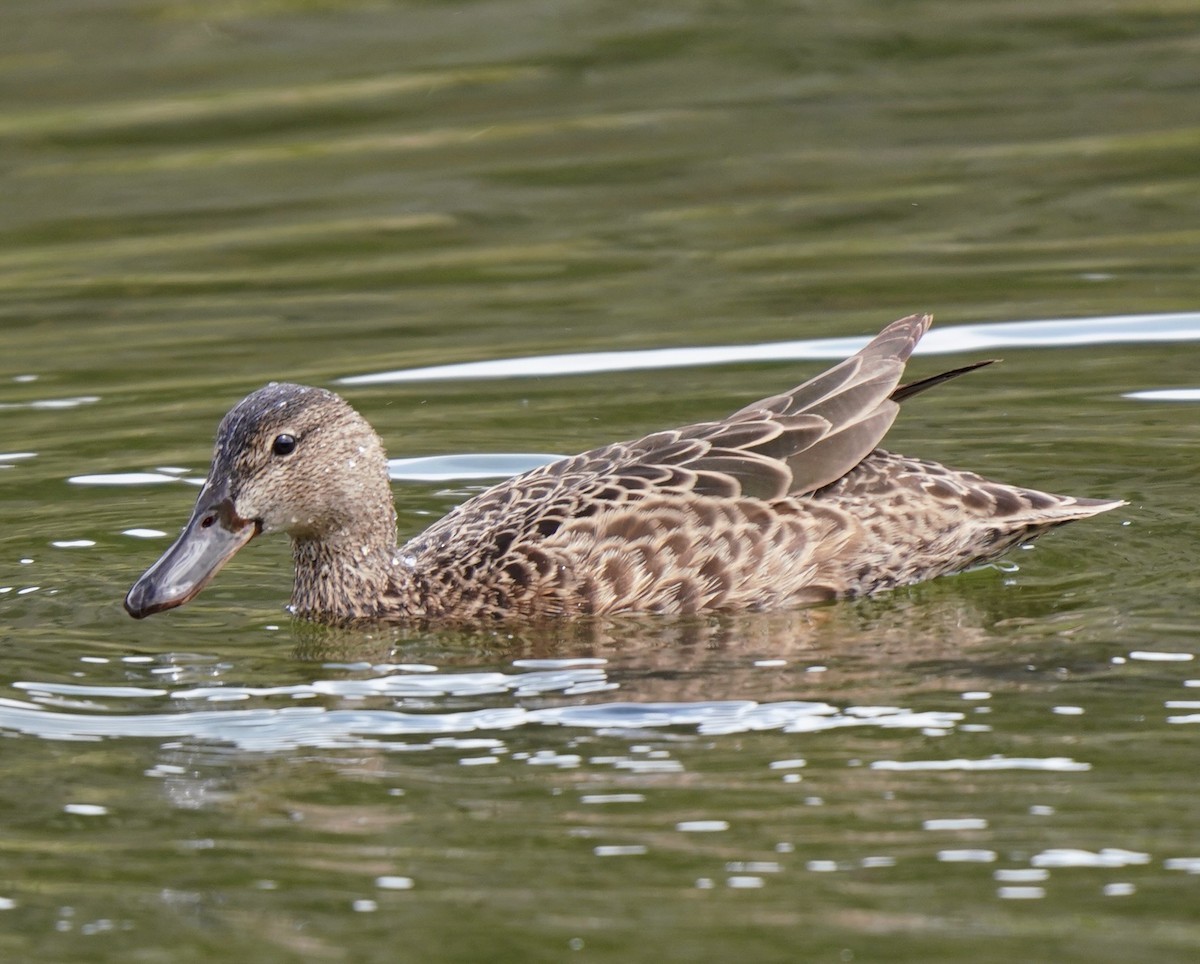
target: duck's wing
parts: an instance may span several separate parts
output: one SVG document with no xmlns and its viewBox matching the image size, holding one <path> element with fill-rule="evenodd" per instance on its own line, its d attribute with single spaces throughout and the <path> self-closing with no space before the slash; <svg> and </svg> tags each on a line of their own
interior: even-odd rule
<svg viewBox="0 0 1200 964">
<path fill-rule="evenodd" d="M 721 421 L 702 423 L 595 450 L 559 464 L 559 471 L 569 475 L 594 473 L 616 486 L 721 496 L 745 495 L 768 500 L 811 492 L 843 476 L 877 446 L 896 417 L 899 406 L 893 398 L 906 361 L 932 321 L 930 315 L 913 315 L 892 323 L 855 355 L 788 392 L 755 402 Z"/>
<path fill-rule="evenodd" d="M 696 607 L 713 606 L 713 586 L 732 580 L 748 593 L 760 593 L 752 573 L 773 572 L 772 588 L 790 599 L 811 583 L 818 599 L 841 590 L 817 572 L 823 561 L 840 554 L 851 535 L 850 516 L 817 503 L 803 507 L 789 497 L 812 492 L 844 476 L 876 447 L 899 411 L 893 398 L 906 359 L 930 323 L 929 316 L 912 316 L 893 323 L 855 355 L 790 392 L 751 405 L 722 420 L 692 425 L 594 449 L 526 472 L 476 495 L 405 545 L 402 554 L 416 572 L 441 574 L 439 594 L 466 592 L 482 606 L 489 592 L 541 599 L 565 592 L 561 583 L 602 557 L 638 576 L 648 587 L 666 585 L 662 573 L 701 572 Z M 638 593 L 613 590 L 597 597 L 630 598 Z"/>
<path fill-rule="evenodd" d="M 931 322 L 929 315 L 913 315 L 892 323 L 859 352 L 789 392 L 759 401 L 720 421 L 700 423 L 598 448 L 561 460 L 509 479 L 465 502 L 412 542 L 414 553 L 435 545 L 475 542 L 505 547 L 527 538 L 546 538 L 569 520 L 587 517 L 652 497 L 683 500 L 748 497 L 768 501 L 812 492 L 842 477 L 874 449 L 894 420 L 899 407 L 892 398 L 906 361 Z"/>
</svg>

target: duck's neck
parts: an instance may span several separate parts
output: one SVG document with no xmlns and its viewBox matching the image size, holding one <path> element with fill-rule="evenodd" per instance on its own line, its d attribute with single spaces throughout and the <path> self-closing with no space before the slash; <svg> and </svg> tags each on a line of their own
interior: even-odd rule
<svg viewBox="0 0 1200 964">
<path fill-rule="evenodd" d="M 386 511 L 369 523 L 328 534 L 320 538 L 292 538 L 295 579 L 290 608 L 295 615 L 318 620 L 344 621 L 377 616 L 383 611 L 403 608 L 397 597 L 406 595 L 397 591 L 403 580 L 403 568 L 397 564 L 396 523 L 394 507 L 389 503 Z"/>
</svg>

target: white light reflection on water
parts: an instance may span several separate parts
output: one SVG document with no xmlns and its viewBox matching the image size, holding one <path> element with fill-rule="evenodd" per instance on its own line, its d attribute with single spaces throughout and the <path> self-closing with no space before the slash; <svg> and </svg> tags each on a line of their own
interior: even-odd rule
<svg viewBox="0 0 1200 964">
<path fill-rule="evenodd" d="M 1119 868 L 1135 865 L 1144 865 L 1150 862 L 1150 854 L 1115 848 L 1104 848 L 1097 852 L 1068 848 L 1054 848 L 1034 855 L 1030 861 L 1032 868 L 1065 868 L 1069 867 L 1098 868 Z"/>
<path fill-rule="evenodd" d="M 648 852 L 648 848 L 644 845 L 636 844 L 631 845 L 598 845 L 593 848 L 594 855 L 600 857 L 625 856 L 637 856 L 644 855 Z"/>
<path fill-rule="evenodd" d="M 1043 899 L 1046 895 L 1045 888 L 1037 886 L 1006 886 L 997 889 L 997 896 L 1002 899 Z"/>
<path fill-rule="evenodd" d="M 376 878 L 375 882 L 375 886 L 380 889 L 389 890 L 409 890 L 413 888 L 414 882 L 411 877 L 401 876 L 381 876 Z"/>
<path fill-rule="evenodd" d="M 24 409 L 43 410 L 55 410 L 68 409 L 99 402 L 100 396 L 80 396 L 76 397 L 43 399 L 16 403 L 8 402 L 0 403 L 0 410 Z"/>
<path fill-rule="evenodd" d="M 1200 389 L 1161 389 L 1157 390 L 1148 390 L 1125 393 L 1123 397 L 1141 400 L 1154 401 L 1200 401 Z"/>
<path fill-rule="evenodd" d="M 812 339 L 761 344 L 671 348 L 618 352 L 599 352 L 533 356 L 406 369 L 337 378 L 340 384 L 355 385 L 459 379 L 489 379 L 663 369 L 762 361 L 842 359 L 863 347 L 868 337 Z M 1123 343 L 1138 344 L 1200 340 L 1200 313 L 1191 312 L 1075 319 L 1064 319 L 935 327 L 920 343 L 916 354 L 932 355 L 1021 347 L 1041 348 Z"/>
<path fill-rule="evenodd" d="M 994 863 L 998 858 L 996 851 L 988 849 L 947 849 L 937 851 L 936 858 L 939 862 L 952 863 Z"/>
<path fill-rule="evenodd" d="M 176 476 L 160 473 L 135 472 L 118 473 L 83 475 L 69 477 L 67 481 L 72 484 L 86 485 L 133 486 L 172 483 L 183 481 Z"/>
<path fill-rule="evenodd" d="M 564 456 L 545 453 L 459 453 L 433 456 L 391 459 L 388 463 L 389 477 L 394 481 L 417 482 L 468 481 L 506 478 L 558 460 Z M 71 476 L 66 480 L 71 484 L 87 486 L 126 486 L 133 487 L 174 483 L 199 486 L 205 482 L 204 477 L 182 477 L 175 471 L 160 470 L 155 472 L 138 471 Z"/>
<path fill-rule="evenodd" d="M 976 830 L 988 829 L 987 819 L 974 817 L 963 817 L 961 818 L 935 818 L 927 819 L 922 822 L 922 829 L 929 831 L 938 831 L 942 830 L 953 831 Z"/>
<path fill-rule="evenodd" d="M 506 478 L 560 459 L 561 455 L 538 453 L 464 453 L 436 456 L 390 459 L 388 463 L 389 478 L 396 481 L 418 481 L 429 482 L 476 479 Z"/>
<path fill-rule="evenodd" d="M 871 764 L 871 769 L 895 771 L 940 771 L 963 770 L 981 771 L 988 770 L 1041 770 L 1059 772 L 1074 772 L 1090 770 L 1091 764 L 1063 757 L 1037 758 L 1015 758 L 996 756 L 978 760 L 962 759 L 914 761 L 877 761 Z"/>
<path fill-rule="evenodd" d="M 31 452 L 11 452 L 7 453 L 0 453 L 0 468 L 12 468 L 14 462 L 34 458 L 37 453 Z"/>
<path fill-rule="evenodd" d="M 993 877 L 997 882 L 1012 883 L 1032 883 L 1041 882 L 1049 879 L 1049 871 L 1044 868 L 1006 868 L 994 870 Z"/>
<path fill-rule="evenodd" d="M 314 696 L 418 698 L 487 696 L 511 693 L 521 698 L 548 693 L 572 694 L 574 687 L 606 681 L 602 669 L 580 668 L 512 674 L 493 672 L 476 672 L 445 674 L 400 674 L 363 679 L 319 680 L 304 684 L 266 687 L 201 687 L 172 692 L 173 699 L 194 700 L 228 699 L 231 692 L 257 697 L 282 696 Z"/>
<path fill-rule="evenodd" d="M 565 697 L 619 685 L 607 680 L 598 666 L 567 666 L 518 673 L 402 673 L 364 679 L 332 679 L 285 686 L 203 686 L 171 691 L 148 687 L 17 681 L 13 687 L 29 694 L 29 702 L 0 697 L 0 730 L 55 740 L 92 740 L 127 737 L 213 742 L 250 750 L 274 750 L 305 746 L 338 747 L 372 746 L 407 750 L 434 748 L 438 740 L 417 745 L 394 741 L 538 726 L 569 727 L 616 734 L 680 727 L 708 735 L 770 730 L 807 734 L 844 727 L 925 728 L 933 718 L 943 727 L 952 727 L 962 714 L 918 712 L 899 707 L 837 707 L 821 702 L 792 701 L 768 703 L 740 700 L 664 703 L 618 702 L 533 708 L 515 705 L 448 712 L 411 712 L 390 708 L 295 705 L 294 700 L 317 698 L 414 700 L 424 709 L 431 699 Z M 127 699 L 209 704 L 285 697 L 291 706 L 229 709 L 201 709 L 156 713 L 111 713 L 105 700 Z M 682 768 L 676 759 L 614 759 L 616 768 L 671 772 Z M 60 712 L 65 697 L 91 701 L 69 704 L 68 709 L 100 712 Z M 526 763 L 564 765 L 564 760 L 547 761 L 534 754 Z"/>
</svg>

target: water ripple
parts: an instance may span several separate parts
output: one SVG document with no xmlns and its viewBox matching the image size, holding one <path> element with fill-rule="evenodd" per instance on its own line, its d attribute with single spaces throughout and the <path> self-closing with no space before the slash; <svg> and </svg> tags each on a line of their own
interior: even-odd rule
<svg viewBox="0 0 1200 964">
<path fill-rule="evenodd" d="M 430 482 L 458 480 L 506 478 L 560 459 L 561 455 L 534 453 L 465 453 L 448 455 L 390 459 L 388 463 L 389 478 L 398 481 L 426 481 Z"/>
<path fill-rule="evenodd" d="M 458 379 L 485 379 L 569 375 L 638 370 L 654 370 L 760 361 L 841 359 L 862 348 L 868 338 L 814 339 L 758 344 L 579 353 L 532 356 L 415 368 L 349 376 L 335 380 L 341 384 L 354 385 Z M 1123 343 L 1142 344 L 1200 340 L 1200 312 L 1080 318 L 964 325 L 935 328 L 922 339 L 916 354 L 936 355 L 1020 347 L 1041 348 Z"/>
<path fill-rule="evenodd" d="M 978 760 L 964 759 L 913 761 L 877 761 L 871 764 L 871 769 L 894 771 L 914 771 L 923 770 L 942 771 L 965 770 L 975 771 L 1020 769 L 1021 770 L 1042 770 L 1060 772 L 1086 771 L 1091 769 L 1091 764 L 1063 757 L 1037 758 L 1013 758 L 996 756 Z"/>
<path fill-rule="evenodd" d="M 1077 867 L 1100 868 L 1120 868 L 1128 866 L 1149 864 L 1150 854 L 1127 850 L 1120 848 L 1104 848 L 1097 852 L 1071 848 L 1053 848 L 1034 855 L 1029 861 L 1034 868 L 1054 868 Z"/>
<path fill-rule="evenodd" d="M 0 410 L 24 409 L 41 410 L 58 410 L 74 408 L 86 405 L 94 404 L 100 401 L 100 396 L 76 396 L 74 397 L 37 399 L 26 402 L 0 402 Z"/>
<path fill-rule="evenodd" d="M 1144 390 L 1125 393 L 1123 397 L 1141 400 L 1154 401 L 1200 401 L 1200 389 L 1159 389 L 1155 390 Z"/>
<path fill-rule="evenodd" d="M 122 737 L 184 739 L 225 744 L 248 750 L 277 750 L 307 746 L 330 747 L 371 746 L 388 749 L 429 749 L 431 744 L 414 746 L 385 739 L 504 730 L 533 725 L 580 728 L 608 732 L 684 727 L 702 734 L 730 734 L 772 729 L 793 733 L 809 733 L 850 726 L 926 728 L 934 718 L 943 729 L 961 718 L 961 714 L 916 712 L 897 707 L 851 707 L 841 710 L 827 703 L 798 701 L 767 703 L 739 700 L 662 703 L 616 702 L 536 708 L 513 706 L 450 712 L 407 712 L 395 709 L 300 706 L 193 710 L 171 713 L 64 712 L 58 709 L 65 694 L 99 698 L 161 697 L 149 688 L 25 682 L 16 687 L 30 693 L 32 702 L 0 698 L 0 730 L 55 740 L 93 740 Z M 617 684 L 606 682 L 597 668 L 576 668 L 517 674 L 485 673 L 392 676 L 365 680 L 327 680 L 293 686 L 261 687 L 198 687 L 165 694 L 171 700 L 221 702 L 254 698 L 333 696 L 351 700 L 374 696 L 397 698 L 478 697 L 506 693 L 514 697 L 568 696 L 597 687 L 615 688 Z M 105 710 L 95 703 L 72 704 L 69 709 Z"/>
<path fill-rule="evenodd" d="M 561 455 L 538 453 L 459 453 L 432 456 L 390 459 L 388 463 L 389 476 L 393 481 L 426 482 L 506 478 L 560 459 Z M 136 471 L 72 476 L 67 479 L 70 484 L 90 486 L 140 486 L 176 483 L 199 486 L 205 481 L 204 477 L 181 477 L 178 472 L 167 473 L 160 470 L 155 472 Z M 4 467 L 3 456 L 0 456 L 0 467 Z"/>
</svg>

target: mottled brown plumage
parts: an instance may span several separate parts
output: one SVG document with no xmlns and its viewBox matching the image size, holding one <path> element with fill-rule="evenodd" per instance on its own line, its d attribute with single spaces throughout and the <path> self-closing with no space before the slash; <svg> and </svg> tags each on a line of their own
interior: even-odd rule
<svg viewBox="0 0 1200 964">
<path fill-rule="evenodd" d="M 758 402 L 727 417 L 606 446 L 526 472 L 472 498 L 399 548 L 383 447 L 369 424 L 338 396 L 320 389 L 276 383 L 249 395 L 222 420 L 211 470 L 191 520 L 174 546 L 131 588 L 125 607 L 137 617 L 182 604 L 195 595 L 238 548 L 259 532 L 285 531 L 292 537 L 296 572 L 292 608 L 298 615 L 321 620 L 466 620 L 652 612 L 679 614 L 787 607 L 882 590 L 970 568 L 1063 523 L 1107 511 L 1125 503 L 1060 496 L 994 483 L 974 474 L 876 449 L 896 416 L 901 400 L 976 367 L 969 366 L 897 388 L 906 361 L 930 324 L 930 316 L 910 316 L 890 325 L 858 353 L 791 391 Z"/>
</svg>

